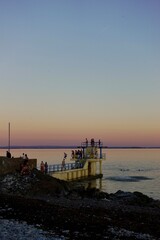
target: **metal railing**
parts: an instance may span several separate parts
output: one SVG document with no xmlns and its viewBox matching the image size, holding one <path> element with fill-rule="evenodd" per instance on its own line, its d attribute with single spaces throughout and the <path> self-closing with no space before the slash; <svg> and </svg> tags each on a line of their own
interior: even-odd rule
<svg viewBox="0 0 160 240">
<path fill-rule="evenodd" d="M 59 164 L 49 165 L 48 168 L 48 173 L 53 172 L 65 171 L 74 169 L 78 169 L 83 168 L 84 164 L 79 162 L 75 162 L 77 163 L 66 163 L 65 165 Z"/>
<path fill-rule="evenodd" d="M 103 147 L 103 143 L 98 141 L 99 142 L 83 142 L 81 143 L 81 147 Z"/>
<path fill-rule="evenodd" d="M 106 154 L 104 153 L 103 152 L 101 157 L 100 154 L 97 154 L 97 155 L 93 157 L 94 156 L 88 155 L 84 156 L 84 158 L 82 159 L 75 159 L 77 158 L 71 159 L 76 161 L 73 163 L 66 163 L 65 165 L 59 164 L 48 165 L 47 173 L 54 172 L 64 171 L 76 169 L 80 169 L 83 168 L 86 161 L 86 160 L 91 158 L 92 160 L 92 158 L 97 159 L 104 159 L 105 161 L 106 157 Z M 40 166 L 36 169 L 40 170 Z"/>
</svg>

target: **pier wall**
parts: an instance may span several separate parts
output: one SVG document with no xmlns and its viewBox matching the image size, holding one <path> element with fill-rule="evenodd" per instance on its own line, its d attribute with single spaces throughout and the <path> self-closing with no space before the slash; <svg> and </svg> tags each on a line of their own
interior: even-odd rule
<svg viewBox="0 0 160 240">
<path fill-rule="evenodd" d="M 17 171 L 20 170 L 20 164 L 23 163 L 24 160 L 21 158 L 11 158 L 3 157 L 4 156 L 0 157 L 0 175 L 6 174 L 8 173 L 12 173 Z M 32 169 L 37 167 L 37 159 L 29 159 L 28 163 L 30 168 Z"/>
<path fill-rule="evenodd" d="M 73 169 L 60 171 L 54 172 L 50 172 L 49 174 L 53 177 L 57 178 L 61 180 L 68 180 L 66 181 L 73 180 L 83 178 L 91 177 L 95 177 L 96 175 L 102 175 L 102 170 L 101 166 L 102 164 L 102 160 L 94 159 L 88 159 L 83 167 L 84 168 Z M 96 167 L 97 162 L 100 166 L 99 169 L 99 173 L 97 174 L 97 165 Z"/>
</svg>

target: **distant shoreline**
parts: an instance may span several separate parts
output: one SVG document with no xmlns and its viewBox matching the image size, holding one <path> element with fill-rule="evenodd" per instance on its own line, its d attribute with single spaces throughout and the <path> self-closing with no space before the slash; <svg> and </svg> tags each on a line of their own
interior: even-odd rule
<svg viewBox="0 0 160 240">
<path fill-rule="evenodd" d="M 80 148 L 80 146 L 41 146 L 37 145 L 39 146 L 10 146 L 10 149 L 71 149 Z M 136 146 L 125 147 L 117 146 L 115 147 L 103 146 L 103 149 L 160 149 L 160 145 L 159 147 L 142 147 L 144 146 L 140 147 Z M 8 146 L 0 146 L 0 149 L 8 149 Z"/>
</svg>

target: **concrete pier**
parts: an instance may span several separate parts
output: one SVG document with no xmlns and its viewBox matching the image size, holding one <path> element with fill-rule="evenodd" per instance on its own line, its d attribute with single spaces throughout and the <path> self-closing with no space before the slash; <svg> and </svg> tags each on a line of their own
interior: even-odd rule
<svg viewBox="0 0 160 240">
<path fill-rule="evenodd" d="M 78 179 L 85 178 L 93 176 L 94 177 L 98 176 L 102 176 L 102 159 L 87 159 L 83 167 L 84 168 L 78 168 L 66 170 L 51 172 L 48 174 L 54 177 L 59 179 L 68 181 Z M 99 166 L 99 167 L 97 166 L 98 164 Z"/>
<path fill-rule="evenodd" d="M 102 161 L 106 158 L 104 153 L 102 153 L 103 145 L 101 141 L 95 142 L 92 138 L 90 144 L 88 141 L 84 142 L 82 142 L 80 147 L 78 147 L 78 150 L 72 151 L 72 161 L 76 162 L 74 163 L 69 163 L 65 164 L 65 168 L 63 170 L 61 166 L 62 165 L 55 165 L 49 166 L 49 174 L 54 177 L 59 179 L 64 180 L 70 181 L 71 180 L 87 178 L 94 177 L 102 177 Z"/>
<path fill-rule="evenodd" d="M 20 158 L 8 158 L 4 156 L 0 156 L 0 175 L 6 174 L 8 173 L 12 173 L 20 170 L 20 165 L 23 163 L 24 159 Z M 37 159 L 28 159 L 28 164 L 30 169 L 36 168 L 37 166 Z"/>
</svg>

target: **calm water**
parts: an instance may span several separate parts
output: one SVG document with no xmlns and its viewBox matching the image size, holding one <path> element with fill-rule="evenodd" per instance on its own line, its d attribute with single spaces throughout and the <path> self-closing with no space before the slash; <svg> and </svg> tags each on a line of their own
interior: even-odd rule
<svg viewBox="0 0 160 240">
<path fill-rule="evenodd" d="M 132 192 L 135 191 L 139 191 L 147 195 L 156 199 L 160 199 L 160 193 L 159 189 L 160 183 L 160 149 L 104 149 L 103 152 L 106 153 L 106 160 L 103 161 L 103 178 L 89 182 L 85 182 L 86 186 L 90 185 L 90 186 L 99 188 L 104 191 L 109 193 L 113 193 L 119 190 L 128 191 Z M 71 150 L 69 149 L 13 149 L 11 151 L 12 155 L 16 157 L 21 156 L 23 152 L 28 154 L 28 158 L 37 158 L 38 162 L 38 165 L 40 165 L 41 160 L 46 161 L 50 164 L 54 164 L 62 162 L 64 152 L 68 153 L 67 161 L 65 162 L 70 162 Z M 1 155 L 5 155 L 5 150 L 1 149 Z"/>
</svg>

